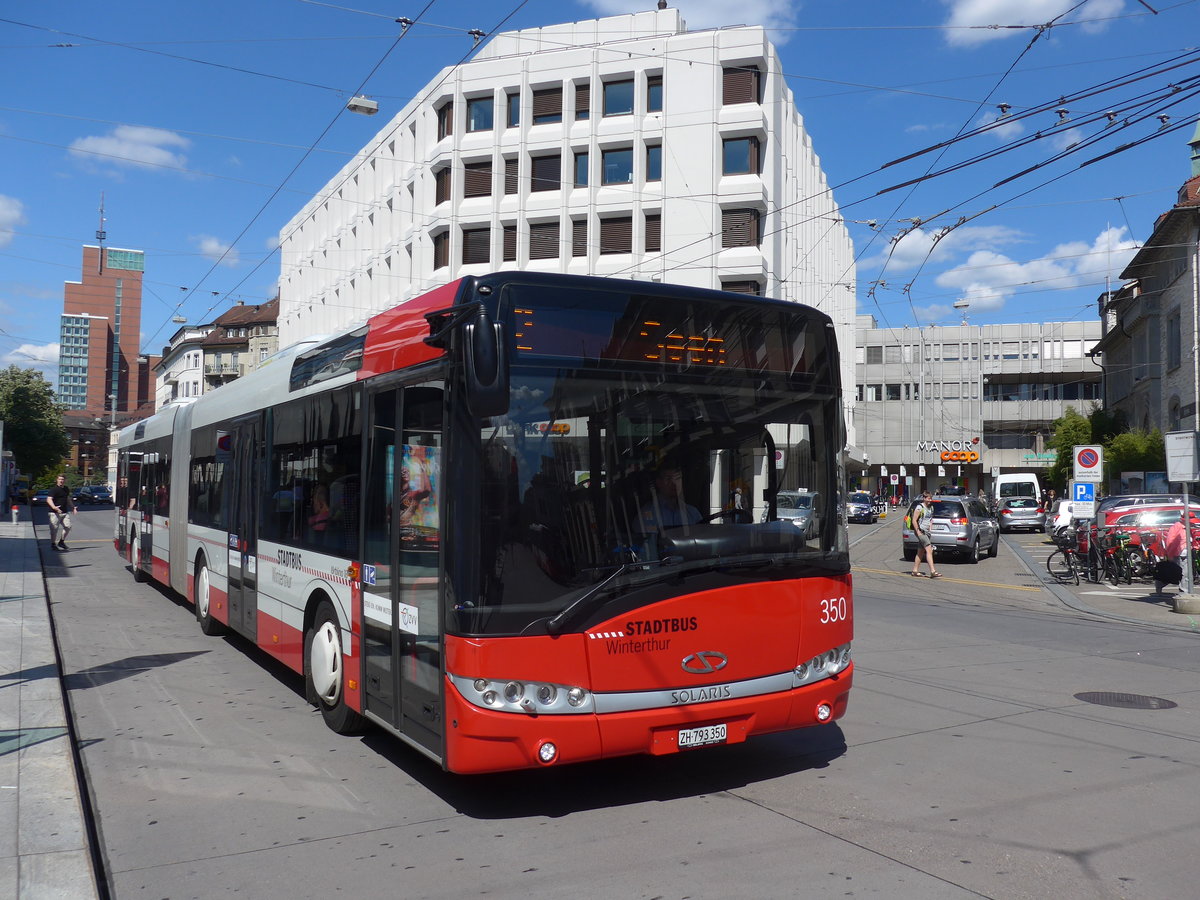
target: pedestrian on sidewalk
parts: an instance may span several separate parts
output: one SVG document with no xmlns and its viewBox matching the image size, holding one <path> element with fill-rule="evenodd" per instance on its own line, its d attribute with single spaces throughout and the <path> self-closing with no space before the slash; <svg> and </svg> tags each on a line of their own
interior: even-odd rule
<svg viewBox="0 0 1200 900">
<path fill-rule="evenodd" d="M 71 529 L 71 514 L 77 513 L 77 508 L 66 485 L 65 475 L 59 474 L 56 479 L 55 487 L 51 489 L 48 501 L 48 505 L 51 512 L 51 545 L 54 550 L 67 551 L 66 538 Z"/>
<path fill-rule="evenodd" d="M 1170 563 L 1171 567 L 1169 572 L 1156 567 L 1155 576 L 1155 593 L 1162 593 L 1166 583 L 1177 584 L 1182 580 L 1183 565 L 1186 561 L 1185 541 L 1186 537 L 1186 524 L 1188 517 L 1188 512 L 1185 508 L 1181 513 L 1180 517 L 1169 529 L 1164 539 L 1164 559 Z M 1174 576 L 1178 571 L 1178 579 Z"/>
</svg>

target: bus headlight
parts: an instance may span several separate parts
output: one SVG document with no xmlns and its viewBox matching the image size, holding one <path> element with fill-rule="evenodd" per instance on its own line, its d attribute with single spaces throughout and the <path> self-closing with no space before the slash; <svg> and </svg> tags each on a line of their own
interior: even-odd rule
<svg viewBox="0 0 1200 900">
<path fill-rule="evenodd" d="M 547 682 L 526 682 L 510 679 L 474 677 L 470 678 L 448 674 L 450 681 L 464 698 L 473 705 L 495 711 L 530 715 L 553 714 L 579 714 L 595 712 L 594 699 L 590 692 L 581 687 Z"/>
<path fill-rule="evenodd" d="M 851 645 L 847 643 L 819 654 L 807 661 L 798 663 L 793 670 L 793 687 L 798 687 L 820 681 L 836 675 L 849 666 L 851 657 Z"/>
</svg>

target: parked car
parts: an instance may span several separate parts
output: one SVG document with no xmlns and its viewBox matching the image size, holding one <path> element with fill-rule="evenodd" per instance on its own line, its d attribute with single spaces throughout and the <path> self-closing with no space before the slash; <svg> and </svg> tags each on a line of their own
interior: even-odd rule
<svg viewBox="0 0 1200 900">
<path fill-rule="evenodd" d="M 819 500 L 817 492 L 799 491 L 779 491 L 777 495 L 777 517 L 781 520 L 789 520 L 796 526 L 803 529 L 806 538 L 814 537 L 820 532 L 816 509 Z M 765 522 L 767 513 L 763 512 L 763 519 Z"/>
<path fill-rule="evenodd" d="M 874 497 L 867 491 L 857 491 L 849 494 L 846 505 L 847 519 L 852 522 L 863 522 L 867 524 L 873 524 L 877 521 L 878 515 L 876 511 Z"/>
<path fill-rule="evenodd" d="M 30 506 L 38 505 L 47 506 L 50 494 L 51 493 L 49 489 L 44 489 L 36 492 L 30 500 Z"/>
<path fill-rule="evenodd" d="M 1174 510 L 1177 516 L 1181 508 L 1181 495 L 1133 495 L 1121 498 L 1124 502 L 1111 504 L 1107 502 L 1117 498 L 1105 498 L 1097 507 L 1096 523 L 1107 527 L 1134 522 L 1134 514 L 1157 510 Z M 1190 495 L 1189 508 L 1200 509 L 1200 498 Z"/>
<path fill-rule="evenodd" d="M 1040 531 L 1044 530 L 1046 521 L 1045 510 L 1038 499 L 1031 497 L 1009 497 L 1001 500 L 997 514 L 1000 531 L 1013 531 L 1022 529 Z"/>
<path fill-rule="evenodd" d="M 1066 528 L 1070 527 L 1073 516 L 1071 501 L 1059 498 L 1055 500 L 1046 514 L 1045 532 L 1052 537 L 1060 536 Z"/>
<path fill-rule="evenodd" d="M 74 492 L 73 498 L 76 503 L 83 503 L 96 505 L 113 503 L 113 495 L 107 485 L 84 485 Z"/>
<path fill-rule="evenodd" d="M 1173 505 L 1179 507 L 1182 494 L 1158 494 L 1149 494 L 1111 495 L 1100 500 L 1096 506 L 1096 516 L 1120 508 L 1154 506 L 1160 507 Z M 1189 504 L 1200 506 L 1200 497 L 1189 495 Z"/>
<path fill-rule="evenodd" d="M 969 562 L 977 563 L 985 551 L 990 558 L 997 556 L 1001 532 L 998 522 L 978 499 L 969 497 L 945 497 L 940 495 L 934 498 L 931 510 L 931 536 L 936 556 L 952 553 L 965 557 Z M 919 503 L 915 503 L 910 506 L 902 527 L 903 557 L 910 562 L 915 559 L 919 544 L 911 525 L 913 511 Z"/>
</svg>

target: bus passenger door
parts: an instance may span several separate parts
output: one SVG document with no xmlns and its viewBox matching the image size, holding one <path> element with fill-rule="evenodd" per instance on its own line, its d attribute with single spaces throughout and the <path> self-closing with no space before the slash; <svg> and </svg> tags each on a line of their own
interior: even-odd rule
<svg viewBox="0 0 1200 900">
<path fill-rule="evenodd" d="M 438 758 L 443 757 L 442 678 L 442 618 L 439 601 L 440 497 L 443 389 L 441 383 L 380 391 L 371 397 L 364 515 L 363 598 L 364 651 L 363 674 L 365 709 Z"/>
<path fill-rule="evenodd" d="M 228 538 L 228 596 L 229 624 L 234 630 L 252 640 L 257 638 L 257 520 L 260 503 L 260 478 L 263 432 L 261 413 L 233 421 L 229 437 L 231 441 L 231 463 L 226 478 L 230 482 Z"/>
</svg>

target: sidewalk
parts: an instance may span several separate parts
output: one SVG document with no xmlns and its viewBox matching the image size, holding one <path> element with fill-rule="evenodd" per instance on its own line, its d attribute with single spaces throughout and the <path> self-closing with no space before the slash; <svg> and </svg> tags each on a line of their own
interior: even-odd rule
<svg viewBox="0 0 1200 900">
<path fill-rule="evenodd" d="M 47 596 L 37 540 L 28 507 L 21 506 L 16 525 L 7 506 L 0 524 L 0 897 L 22 900 L 93 900 L 98 894 L 80 796 L 80 784 L 63 702 L 62 682 L 52 634 Z"/>
<path fill-rule="evenodd" d="M 1179 591 L 1178 586 L 1169 586 L 1163 594 L 1154 593 L 1153 586 L 1138 583 L 1110 587 L 1107 583 L 1091 584 L 1085 581 L 1076 587 L 1057 584 L 1047 574 L 1044 565 L 1040 565 L 1018 544 L 1009 544 L 1029 572 L 1041 580 L 1045 588 L 1065 605 L 1076 611 L 1120 622 L 1153 625 L 1178 630 L 1200 632 L 1200 616 L 1174 612 L 1174 597 Z"/>
</svg>

